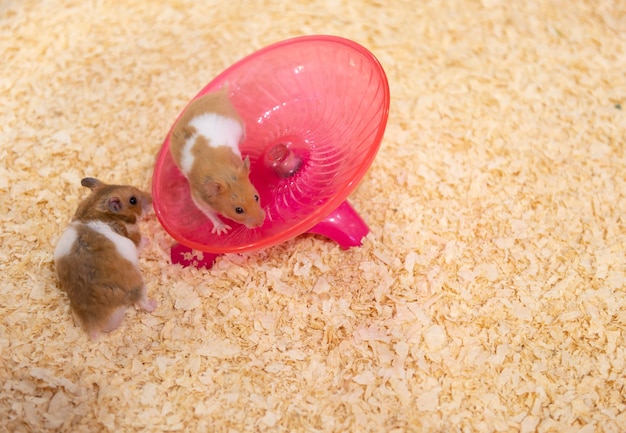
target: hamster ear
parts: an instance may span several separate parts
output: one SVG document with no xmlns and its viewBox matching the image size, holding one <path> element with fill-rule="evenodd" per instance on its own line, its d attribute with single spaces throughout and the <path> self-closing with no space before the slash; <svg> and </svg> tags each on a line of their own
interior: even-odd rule
<svg viewBox="0 0 626 433">
<path fill-rule="evenodd" d="M 249 156 L 246 156 L 243 162 L 243 168 L 245 172 L 249 172 L 250 168 L 250 161 Z"/>
<path fill-rule="evenodd" d="M 204 186 L 204 190 L 207 196 L 209 197 L 213 197 L 222 193 L 226 190 L 226 186 L 223 182 L 219 181 L 209 180 L 205 182 Z"/>
<path fill-rule="evenodd" d="M 117 213 L 122 209 L 122 205 L 121 200 L 117 197 L 111 197 L 108 201 L 108 208 L 111 212 L 116 213 Z"/>
<path fill-rule="evenodd" d="M 93 190 L 101 187 L 104 186 L 103 182 L 95 178 L 91 178 L 87 177 L 89 178 L 83 178 L 81 181 L 81 185 L 90 189 Z"/>
</svg>

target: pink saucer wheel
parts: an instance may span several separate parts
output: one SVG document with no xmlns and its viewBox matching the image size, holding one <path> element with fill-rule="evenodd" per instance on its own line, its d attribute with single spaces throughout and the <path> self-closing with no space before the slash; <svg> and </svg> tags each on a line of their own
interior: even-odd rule
<svg viewBox="0 0 626 433">
<path fill-rule="evenodd" d="M 335 240 L 344 248 L 360 245 L 369 228 L 346 200 L 370 166 L 380 146 L 388 117 L 390 98 L 387 78 L 379 62 L 367 49 L 352 41 L 340 37 L 315 35 L 293 38 L 270 45 L 242 59 L 224 71 L 199 92 L 198 97 L 226 85 L 233 104 L 246 124 L 246 137 L 240 147 L 242 155 L 250 157 L 251 167 L 250 179 L 259 192 L 267 217 L 262 227 L 252 229 L 224 219 L 233 229 L 223 235 L 211 234 L 212 224 L 192 202 L 187 181 L 174 163 L 169 151 L 169 132 L 165 139 L 156 161 L 152 185 L 153 205 L 157 216 L 164 228 L 179 244 L 172 248 L 172 262 L 210 266 L 216 255 L 254 250 L 272 246 L 306 232 L 321 234 Z"/>
</svg>

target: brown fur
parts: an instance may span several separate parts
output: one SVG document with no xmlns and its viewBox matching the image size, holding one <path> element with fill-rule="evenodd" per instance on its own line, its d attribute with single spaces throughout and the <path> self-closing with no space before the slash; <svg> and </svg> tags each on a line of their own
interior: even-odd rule
<svg viewBox="0 0 626 433">
<path fill-rule="evenodd" d="M 79 321 L 92 338 L 96 338 L 101 332 L 109 332 L 116 328 L 123 318 L 125 308 L 136 303 L 145 310 L 152 311 L 156 306 L 155 302 L 147 298 L 145 284 L 136 264 L 130 262 L 119 253 L 114 242 L 102 234 L 85 224 L 96 221 L 107 224 L 114 232 L 131 240 L 137 249 L 142 247 L 142 238 L 136 224 L 150 205 L 151 195 L 131 186 L 121 185 L 107 185 L 95 179 L 86 178 L 80 183 L 92 189 L 92 193 L 80 203 L 70 226 L 75 230 L 77 237 L 66 254 L 58 255 L 55 250 L 55 263 L 61 289 L 67 292 L 72 310 Z M 131 203 L 131 196 L 135 199 L 136 204 Z"/>
</svg>

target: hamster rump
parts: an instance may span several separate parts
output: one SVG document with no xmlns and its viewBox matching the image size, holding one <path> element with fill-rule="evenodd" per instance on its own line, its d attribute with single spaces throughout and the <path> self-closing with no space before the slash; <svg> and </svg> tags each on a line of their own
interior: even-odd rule
<svg viewBox="0 0 626 433">
<path fill-rule="evenodd" d="M 147 299 L 147 290 L 137 264 L 138 255 L 137 248 L 131 240 L 114 232 L 109 226 L 98 222 L 88 224 L 74 223 L 63 234 L 56 250 L 54 258 L 61 289 L 67 292 L 72 310 L 79 321 L 93 339 L 103 332 L 109 332 L 118 327 L 123 318 L 126 307 L 136 304 L 146 311 L 153 311 L 156 307 L 156 302 Z"/>
<path fill-rule="evenodd" d="M 151 313 L 156 307 L 156 302 L 147 298 L 147 290 L 138 266 L 139 251 L 143 244 L 143 239 L 139 231 L 137 223 L 151 203 L 150 195 L 134 187 L 125 185 L 108 185 L 94 178 L 85 178 L 81 183 L 92 190 L 91 194 L 80 203 L 72 221 L 60 237 L 54 252 L 54 260 L 60 287 L 68 295 L 71 309 L 78 321 L 94 340 L 103 332 L 109 332 L 117 328 L 123 319 L 126 308 L 134 304 Z"/>
</svg>

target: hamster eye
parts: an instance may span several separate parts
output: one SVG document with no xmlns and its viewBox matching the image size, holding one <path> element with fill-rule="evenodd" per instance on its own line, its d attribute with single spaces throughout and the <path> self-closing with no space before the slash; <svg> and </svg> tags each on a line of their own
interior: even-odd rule
<svg viewBox="0 0 626 433">
<path fill-rule="evenodd" d="M 257 203 L 259 200 L 259 196 L 258 195 L 254 195 L 254 198 Z"/>
<path fill-rule="evenodd" d="M 236 207 L 235 210 L 236 213 L 238 214 L 242 214 L 244 213 L 244 209 L 240 207 Z"/>
<path fill-rule="evenodd" d="M 135 205 L 137 204 L 137 200 L 136 197 L 132 196 L 129 200 L 129 202 L 131 205 Z"/>
</svg>

